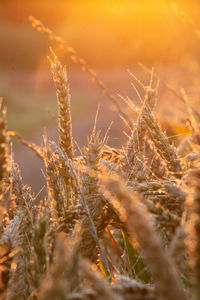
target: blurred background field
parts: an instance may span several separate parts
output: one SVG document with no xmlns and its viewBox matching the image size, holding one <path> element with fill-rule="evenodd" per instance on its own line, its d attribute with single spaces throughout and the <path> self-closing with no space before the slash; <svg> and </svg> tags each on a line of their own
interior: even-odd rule
<svg viewBox="0 0 200 300">
<path fill-rule="evenodd" d="M 130 83 L 131 79 L 127 71 L 128 68 L 146 85 L 150 78 L 138 65 L 139 61 L 150 67 L 154 67 L 157 74 L 180 94 L 180 88 L 184 87 L 191 100 L 197 103 L 199 91 L 199 64 L 200 42 L 196 37 L 192 28 L 183 22 L 174 12 L 171 6 L 172 1 L 156 0 L 69 0 L 24 0 L 0 0 L 0 94 L 4 99 L 4 103 L 8 108 L 9 129 L 18 131 L 24 137 L 37 143 L 42 143 L 43 127 L 47 128 L 48 135 L 53 138 L 57 136 L 55 116 L 57 112 L 56 97 L 47 56 L 50 52 L 49 47 L 53 48 L 63 63 L 67 65 L 69 80 L 71 85 L 72 103 L 73 131 L 75 138 L 80 145 L 84 145 L 92 127 L 98 103 L 101 104 L 98 123 L 104 133 L 111 121 L 114 121 L 110 134 L 110 145 L 119 145 L 126 138 L 123 134 L 123 122 L 108 101 L 91 81 L 70 59 L 66 54 L 44 36 L 35 31 L 31 26 L 28 17 L 32 15 L 39 19 L 47 26 L 63 38 L 67 46 L 72 46 L 88 63 L 94 69 L 110 91 L 115 95 L 120 94 L 124 97 L 129 96 L 137 105 L 139 101 Z M 183 106 L 177 98 L 160 85 L 157 105 L 158 115 L 166 129 L 170 126 L 179 134 L 184 130 L 186 121 Z M 37 192 L 41 186 L 42 178 L 35 177 L 35 168 L 41 168 L 39 162 L 30 151 L 15 143 L 16 152 L 16 159 L 20 164 L 24 181 L 33 185 Z M 200 27 L 200 2 L 192 0 L 188 1 L 178 0 L 177 2 L 190 16 L 196 25 Z M 122 106 L 125 104 L 118 98 Z M 173 113 L 178 111 L 178 117 Z"/>
</svg>

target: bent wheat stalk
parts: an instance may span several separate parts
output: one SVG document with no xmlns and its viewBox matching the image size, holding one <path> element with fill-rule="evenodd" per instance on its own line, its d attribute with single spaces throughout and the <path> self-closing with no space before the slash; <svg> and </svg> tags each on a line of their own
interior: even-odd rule
<svg viewBox="0 0 200 300">
<path fill-rule="evenodd" d="M 62 49 L 66 50 L 68 54 L 69 54 L 71 59 L 75 64 L 79 65 L 84 72 L 88 73 L 88 74 L 94 83 L 99 87 L 102 92 L 112 103 L 118 112 L 127 120 L 127 116 L 122 110 L 114 95 L 110 93 L 103 83 L 98 77 L 93 69 L 89 67 L 85 60 L 79 57 L 75 50 L 71 47 L 65 47 L 64 41 L 61 37 L 54 34 L 53 31 L 46 27 L 45 26 L 41 21 L 30 15 L 29 20 L 31 23 L 33 28 L 34 28 L 39 32 L 46 34 L 49 38 L 52 41 L 56 42 L 60 47 Z"/>
<path fill-rule="evenodd" d="M 131 234 L 137 236 L 139 242 L 142 249 L 144 253 L 144 258 L 149 268 L 149 270 L 153 278 L 157 295 L 158 295 L 159 299 L 168 300 L 187 299 L 180 281 L 178 277 L 178 273 L 175 267 L 167 254 L 163 248 L 161 242 L 159 238 L 155 233 L 151 223 L 148 216 L 146 209 L 139 202 L 139 195 L 130 193 L 121 182 L 123 181 L 118 179 L 119 180 L 114 179 L 107 182 L 107 187 L 111 193 L 115 198 L 114 204 L 116 208 L 120 211 L 122 219 L 126 221 L 128 226 Z"/>
</svg>

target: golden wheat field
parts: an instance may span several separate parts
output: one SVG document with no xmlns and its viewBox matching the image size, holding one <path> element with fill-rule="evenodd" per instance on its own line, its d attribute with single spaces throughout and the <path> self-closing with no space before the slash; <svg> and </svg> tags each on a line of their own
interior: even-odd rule
<svg viewBox="0 0 200 300">
<path fill-rule="evenodd" d="M 200 82 L 200 1 L 179 0 L 175 2 L 164 0 L 59 0 L 55 1 L 1 0 L 0 5 L 0 222 L 0 299 L 17 300 L 200 300 L 200 106 L 199 102 Z"/>
</svg>

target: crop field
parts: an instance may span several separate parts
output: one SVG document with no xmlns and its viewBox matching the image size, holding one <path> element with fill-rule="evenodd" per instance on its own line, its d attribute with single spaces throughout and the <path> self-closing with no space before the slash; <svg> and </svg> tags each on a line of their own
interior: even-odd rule
<svg viewBox="0 0 200 300">
<path fill-rule="evenodd" d="M 194 300 L 200 300 L 200 106 L 199 102 L 200 88 L 200 61 L 199 57 L 200 43 L 200 1 L 129 0 L 27 1 L 1 0 L 0 5 L 0 174 L 0 300 Z"/>
</svg>

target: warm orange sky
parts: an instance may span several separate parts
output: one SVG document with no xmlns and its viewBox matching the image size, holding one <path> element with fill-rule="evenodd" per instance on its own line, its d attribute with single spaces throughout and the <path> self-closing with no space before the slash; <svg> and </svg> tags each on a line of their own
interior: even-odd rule
<svg viewBox="0 0 200 300">
<path fill-rule="evenodd" d="M 67 45 L 72 46 L 85 58 L 92 64 L 100 67 L 105 66 L 123 65 L 128 66 L 134 64 L 139 60 L 150 64 L 183 61 L 189 57 L 189 59 L 199 53 L 199 44 L 196 40 L 190 28 L 181 22 L 180 18 L 176 15 L 170 5 L 171 1 L 163 0 L 100 0 L 95 0 L 58 1 L 51 0 L 47 1 L 33 0 L 26 1 L 10 0 L 1 0 L 0 7 L 0 32 L 1 44 L 0 48 L 2 59 L 1 64 L 8 63 L 9 57 L 16 64 L 23 65 L 27 67 L 34 66 L 39 57 L 44 57 L 48 50 L 50 44 L 45 38 L 33 31 L 28 21 L 28 16 L 33 15 L 41 19 L 46 25 L 55 30 L 55 32 L 63 37 Z M 190 15 L 195 22 L 200 25 L 199 18 L 199 13 L 200 5 L 199 1 L 182 1 L 178 1 Z M 33 50 L 36 43 L 37 45 L 37 52 Z M 23 58 L 26 62 L 23 64 Z"/>
</svg>

